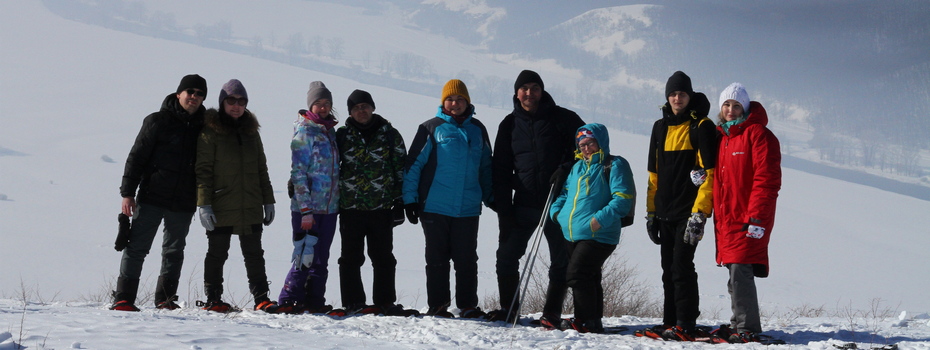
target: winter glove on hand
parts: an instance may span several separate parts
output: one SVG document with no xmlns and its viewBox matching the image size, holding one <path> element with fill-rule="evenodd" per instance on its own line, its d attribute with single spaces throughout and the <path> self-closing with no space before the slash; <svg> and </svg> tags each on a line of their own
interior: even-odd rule
<svg viewBox="0 0 930 350">
<path fill-rule="evenodd" d="M 114 249 L 119 252 L 123 250 L 128 245 L 130 241 L 131 229 L 131 224 L 129 216 L 122 213 L 118 215 L 119 228 L 117 237 L 115 241 Z"/>
<path fill-rule="evenodd" d="M 409 204 L 405 204 L 404 208 L 405 210 L 406 216 L 410 223 L 416 225 L 420 221 L 418 220 L 420 212 L 419 205 L 418 203 L 411 203 Z"/>
<path fill-rule="evenodd" d="M 684 242 L 691 245 L 697 245 L 700 240 L 702 239 L 704 231 L 704 227 L 706 222 L 706 216 L 703 212 L 692 213 L 691 219 L 689 218 L 686 229 L 684 233 Z"/>
<path fill-rule="evenodd" d="M 301 220 L 301 229 L 306 230 L 310 230 L 314 227 L 315 222 L 313 214 L 305 214 L 307 215 L 302 215 Z"/>
<path fill-rule="evenodd" d="M 564 183 L 567 177 L 570 172 L 573 165 L 570 161 L 562 164 L 554 171 L 549 180 L 550 184 L 556 187 L 561 187 Z"/>
<path fill-rule="evenodd" d="M 692 170 L 690 174 L 690 177 L 694 185 L 699 187 L 700 186 L 706 181 L 707 175 L 706 170 L 702 168 L 697 168 L 693 170 Z"/>
<path fill-rule="evenodd" d="M 404 206 L 401 201 L 396 201 L 393 205 L 391 210 L 392 214 L 393 223 L 393 227 L 399 226 L 404 222 L 405 218 Z"/>
<path fill-rule="evenodd" d="M 655 212 L 648 212 L 646 218 L 646 223 L 647 233 L 650 239 L 654 244 L 659 245 L 661 244 L 661 241 L 658 227 L 655 222 Z"/>
<path fill-rule="evenodd" d="M 205 205 L 199 207 L 199 215 L 202 226 L 208 231 L 213 231 L 215 227 L 216 219 L 211 205 Z"/>
<path fill-rule="evenodd" d="M 262 206 L 264 211 L 263 223 L 265 226 L 269 226 L 273 221 L 274 220 L 275 212 L 274 204 L 266 204 Z"/>
<path fill-rule="evenodd" d="M 764 236 L 765 232 L 765 228 L 758 226 L 753 225 L 749 224 L 748 227 L 746 237 L 757 239 L 761 239 Z"/>
<path fill-rule="evenodd" d="M 295 269 L 300 270 L 309 268 L 313 261 L 314 253 L 314 247 L 318 240 L 318 238 L 312 235 L 305 235 L 302 239 L 294 241 L 294 250 L 292 256 L 292 262 Z"/>
<path fill-rule="evenodd" d="M 289 198 L 293 198 L 295 193 L 294 191 L 294 187 L 293 182 L 289 179 L 287 182 L 287 190 L 288 196 Z"/>
</svg>

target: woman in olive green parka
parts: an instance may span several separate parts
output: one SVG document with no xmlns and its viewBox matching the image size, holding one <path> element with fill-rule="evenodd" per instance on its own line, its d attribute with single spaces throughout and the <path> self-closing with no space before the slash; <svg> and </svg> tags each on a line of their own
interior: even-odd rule
<svg viewBox="0 0 930 350">
<path fill-rule="evenodd" d="M 238 80 L 232 79 L 224 85 L 219 97 L 219 109 L 210 109 L 205 114 L 205 125 L 198 142 L 195 169 L 197 181 L 197 202 L 201 222 L 207 231 L 208 250 L 204 263 L 204 285 L 207 302 L 202 305 L 205 310 L 227 312 L 230 308 L 229 304 L 222 302 L 223 284 L 223 266 L 228 257 L 228 252 L 232 234 L 238 235 L 246 267 L 250 290 L 255 300 L 255 310 L 271 311 L 276 304 L 268 299 L 268 286 L 261 243 L 262 225 L 269 225 L 274 217 L 274 199 L 257 119 L 246 107 L 248 98 L 245 88 Z"/>
</svg>

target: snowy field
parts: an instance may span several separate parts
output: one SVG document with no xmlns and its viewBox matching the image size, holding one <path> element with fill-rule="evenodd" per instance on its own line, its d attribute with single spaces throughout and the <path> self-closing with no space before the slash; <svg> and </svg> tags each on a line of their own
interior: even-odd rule
<svg viewBox="0 0 930 350">
<path fill-rule="evenodd" d="M 297 110 L 304 107 L 308 82 L 322 79 L 333 92 L 337 108 L 345 118 L 344 98 L 355 88 L 371 91 L 381 115 L 390 120 L 410 143 L 417 125 L 433 115 L 440 95 L 417 95 L 251 57 L 69 21 L 50 13 L 39 0 L 0 1 L 0 272 L 0 350 L 23 346 L 33 349 L 169 349 L 404 348 L 426 349 L 491 348 L 563 349 L 614 348 L 702 348 L 711 344 L 673 344 L 632 337 L 632 331 L 658 323 L 658 319 L 626 317 L 605 319 L 605 324 L 628 327 L 618 335 L 595 335 L 524 328 L 511 329 L 496 323 L 426 318 L 355 317 L 342 320 L 321 316 L 262 315 L 250 311 L 229 315 L 210 314 L 192 307 L 177 311 L 153 311 L 150 299 L 140 294 L 141 314 L 106 311 L 107 294 L 117 274 L 120 254 L 113 251 L 123 163 L 144 116 L 152 112 L 185 74 L 198 73 L 208 80 L 210 91 L 204 105 L 214 107 L 221 83 L 238 77 L 249 90 L 249 107 L 259 118 L 280 214 L 287 209 L 287 196 L 283 191 L 289 168 L 288 142 Z M 758 281 L 765 333 L 787 340 L 786 348 L 830 349 L 845 342 L 892 344 L 909 349 L 930 349 L 930 275 L 928 269 L 930 201 L 785 168 L 770 252 L 772 277 Z M 443 38 L 405 28 L 402 20 L 388 17 L 373 19 L 350 7 L 301 1 L 280 1 L 281 6 L 325 6 L 324 26 L 377 20 L 379 36 L 403 38 L 406 48 L 430 58 L 436 43 L 457 60 L 440 74 L 488 69 L 513 78 L 524 68 L 537 69 L 549 86 L 558 86 L 561 69 L 550 62 L 518 62 L 469 51 L 467 46 L 444 42 Z M 408 223 L 394 230 L 399 302 L 413 308 L 426 307 L 422 230 Z M 712 326 L 727 322 L 729 305 L 725 270 L 714 265 L 713 235 L 708 233 L 696 256 L 702 300 L 700 324 Z M 625 230 L 614 260 L 627 262 L 658 300 L 661 296 L 659 254 L 639 221 Z M 250 15 L 247 30 L 296 23 L 257 8 L 234 13 L 209 4 L 173 1 L 170 8 L 182 24 L 217 15 Z M 290 228 L 281 215 L 265 232 L 264 243 L 272 292 L 279 290 L 291 256 Z M 191 227 L 179 297 L 188 306 L 202 296 L 202 262 L 207 243 L 198 222 Z M 479 237 L 479 297 L 497 295 L 493 264 L 497 237 L 496 216 L 488 210 L 482 215 Z M 642 193 L 646 185 L 645 158 L 647 137 L 611 130 L 611 149 L 630 160 Z M 227 300 L 248 308 L 242 254 L 232 248 L 226 267 Z M 353 38 L 353 44 L 375 48 L 391 44 L 383 39 L 366 39 L 365 28 L 348 26 L 320 34 Z M 510 111 L 488 107 L 474 91 L 478 115 L 494 136 L 500 119 Z M 336 260 L 339 244 L 338 237 L 331 252 L 328 303 L 340 306 Z M 142 291 L 150 291 L 157 276 L 157 247 L 144 265 Z M 238 9 L 261 5 L 238 0 Z M 761 347 L 753 345 L 715 345 L 730 348 Z M 370 282 L 370 268 L 364 267 L 363 277 Z"/>
<path fill-rule="evenodd" d="M 502 322 L 411 317 L 365 316 L 340 318 L 318 315 L 272 315 L 250 311 L 225 315 L 187 308 L 175 311 L 156 311 L 150 308 L 138 313 L 110 311 L 100 303 L 56 303 L 45 305 L 0 298 L 0 319 L 4 328 L 0 330 L 0 350 L 15 349 L 18 344 L 31 349 L 360 349 L 653 349 L 661 348 L 682 349 L 801 349 L 833 349 L 853 342 L 859 349 L 880 348 L 894 344 L 900 349 L 930 349 L 930 317 L 926 314 L 882 317 L 837 315 L 830 317 L 805 318 L 787 315 L 783 318 L 763 318 L 763 326 L 769 335 L 785 340 L 785 345 L 682 343 L 634 337 L 632 331 L 656 324 L 660 320 L 631 317 L 605 318 L 605 326 L 622 326 L 628 329 L 617 334 L 581 334 L 575 331 L 552 331 L 520 326 L 513 328 Z M 703 325 L 719 324 L 723 320 L 699 320 Z"/>
</svg>

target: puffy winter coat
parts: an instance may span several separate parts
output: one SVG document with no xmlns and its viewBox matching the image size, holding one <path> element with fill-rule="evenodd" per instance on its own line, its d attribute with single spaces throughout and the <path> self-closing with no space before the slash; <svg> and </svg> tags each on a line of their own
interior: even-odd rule
<svg viewBox="0 0 930 350">
<path fill-rule="evenodd" d="M 776 209 L 776 201 L 781 185 L 781 157 L 779 141 L 771 131 L 766 127 L 768 120 L 765 109 L 757 102 L 751 101 L 746 121 L 729 127 L 729 136 L 718 126 L 718 131 L 722 134 L 719 148 L 716 178 L 714 189 L 714 204 L 716 215 L 714 220 L 717 252 L 716 259 L 718 264 L 753 264 L 765 267 L 755 269 L 758 277 L 768 276 L 768 246 L 773 228 Z M 765 235 L 760 239 L 746 237 L 748 223 L 765 228 Z"/>
<path fill-rule="evenodd" d="M 291 210 L 305 214 L 333 214 L 338 213 L 339 199 L 339 156 L 335 138 L 335 131 L 309 119 L 307 115 L 301 114 L 295 122 L 294 127 L 294 135 L 291 142 L 292 161 L 291 168 L 291 180 L 294 187 L 294 195 L 291 201 Z"/>
<path fill-rule="evenodd" d="M 461 124 L 442 112 L 440 106 L 435 117 L 421 124 L 411 145 L 408 155 L 403 187 L 404 204 L 420 203 L 422 211 L 454 217 L 471 217 L 480 215 L 482 202 L 488 203 L 491 199 L 491 147 L 486 128 L 477 119 L 473 118 L 474 106 L 470 106 L 467 112 L 468 116 Z"/>
<path fill-rule="evenodd" d="M 390 209 L 395 201 L 401 200 L 406 152 L 406 148 L 402 136 L 389 122 L 375 113 L 365 130 L 351 119 L 337 130 L 337 143 L 340 154 L 340 209 L 368 210 Z M 370 139 L 365 136 L 365 132 L 371 131 Z"/>
<path fill-rule="evenodd" d="M 574 143 L 574 132 L 585 123 L 576 113 L 556 105 L 552 98 L 547 92 L 543 92 L 536 113 L 531 115 L 522 108 L 519 100 L 514 96 L 514 111 L 505 117 L 499 126 L 494 145 L 493 164 L 493 181 L 495 204 L 499 213 L 507 213 L 513 205 L 540 209 L 544 208 L 550 187 L 550 177 L 559 165 L 573 160 L 576 147 Z"/>
<path fill-rule="evenodd" d="M 678 115 L 673 114 L 668 103 L 662 108 L 663 118 L 655 122 L 651 134 L 647 166 L 649 173 L 647 193 L 647 212 L 655 212 L 656 218 L 667 220 L 686 220 L 692 213 L 701 212 L 709 216 L 713 213 L 713 188 L 717 149 L 716 131 L 712 121 L 707 116 L 710 106 L 709 102 L 703 93 L 695 93 L 692 97 L 689 105 Z M 695 186 L 690 178 L 690 172 L 696 168 L 703 168 L 707 174 L 705 182 L 700 186 Z"/>
<path fill-rule="evenodd" d="M 126 160 L 120 191 L 122 197 L 136 197 L 138 187 L 137 203 L 150 204 L 173 211 L 184 212 L 194 212 L 196 208 L 196 193 L 194 169 L 197 141 L 203 126 L 203 114 L 205 110 L 203 106 L 191 116 L 180 105 L 176 93 L 170 93 L 163 101 L 160 110 L 146 117 Z"/>
<path fill-rule="evenodd" d="M 216 227 L 255 225 L 262 223 L 264 214 L 262 205 L 275 203 L 272 186 L 269 178 L 266 158 L 259 132 L 259 123 L 253 114 L 248 110 L 237 120 L 214 109 L 210 109 L 205 114 L 205 125 L 197 146 L 197 158 L 195 168 L 197 179 L 197 206 L 211 205 L 216 217 Z"/>
<path fill-rule="evenodd" d="M 621 156 L 611 156 L 611 163 L 609 171 L 605 171 L 604 166 L 610 153 L 608 132 L 602 124 L 588 124 L 582 127 L 592 131 L 601 150 L 591 155 L 589 160 L 583 159 L 580 151 L 576 153 L 578 159 L 567 177 L 559 195 L 550 207 L 549 214 L 553 221 L 561 226 L 565 239 L 571 242 L 582 240 L 591 240 L 614 245 L 618 244 L 621 232 L 621 219 L 631 210 L 635 200 L 635 184 L 629 163 Z M 590 224 L 594 217 L 602 227 L 597 231 L 593 231 Z M 609 173 L 609 180 L 604 176 Z"/>
</svg>

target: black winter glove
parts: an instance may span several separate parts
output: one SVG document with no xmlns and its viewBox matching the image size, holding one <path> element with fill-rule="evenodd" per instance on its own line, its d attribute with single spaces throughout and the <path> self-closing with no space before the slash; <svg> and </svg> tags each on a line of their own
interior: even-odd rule
<svg viewBox="0 0 930 350">
<path fill-rule="evenodd" d="M 418 203 L 404 204 L 404 208 L 406 216 L 410 223 L 415 225 L 418 224 L 419 220 L 420 211 Z"/>
<path fill-rule="evenodd" d="M 571 171 L 573 164 L 572 162 L 567 162 L 562 164 L 558 167 L 556 169 L 550 177 L 549 182 L 553 185 L 557 187 L 561 187 L 564 183 L 568 175 Z"/>
<path fill-rule="evenodd" d="M 287 190 L 288 196 L 289 198 L 293 198 L 295 193 L 294 190 L 294 186 L 291 180 L 289 179 L 287 182 Z"/>
<path fill-rule="evenodd" d="M 118 216 L 119 227 L 118 234 L 116 238 L 114 247 L 117 252 L 122 251 L 126 247 L 127 247 L 130 241 L 131 227 L 130 218 L 126 215 L 121 212 Z"/>
<path fill-rule="evenodd" d="M 394 227 L 401 225 L 405 219 L 405 215 L 404 206 L 401 201 L 396 201 L 392 207 L 391 212 L 392 212 L 393 226 Z"/>
<path fill-rule="evenodd" d="M 661 241 L 658 226 L 655 222 L 655 214 L 656 213 L 652 212 L 647 213 L 646 222 L 647 233 L 650 239 L 654 244 L 659 245 L 661 244 Z"/>
</svg>

